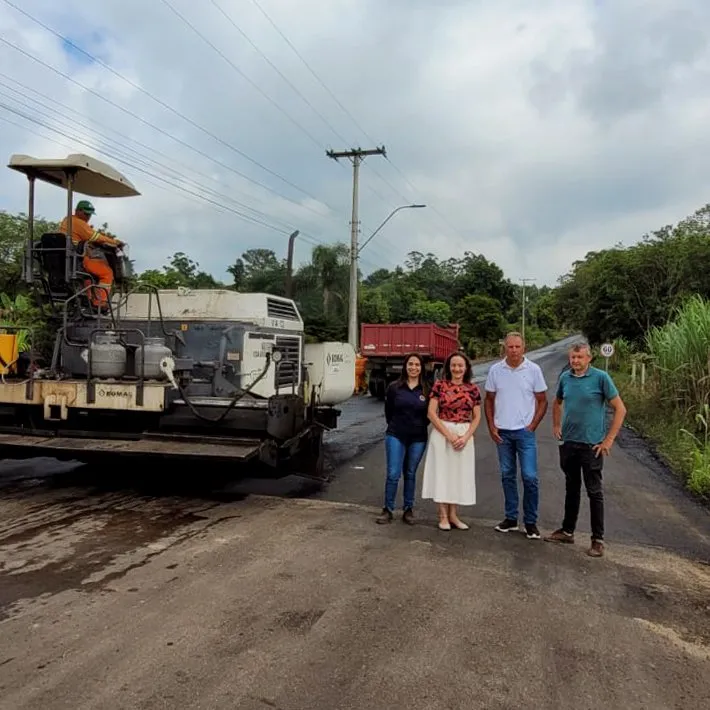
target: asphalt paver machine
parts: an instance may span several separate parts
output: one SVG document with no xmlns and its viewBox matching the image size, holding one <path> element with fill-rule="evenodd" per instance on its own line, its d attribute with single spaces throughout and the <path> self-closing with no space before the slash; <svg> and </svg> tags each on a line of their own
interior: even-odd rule
<svg viewBox="0 0 710 710">
<path fill-rule="evenodd" d="M 162 291 L 134 279 L 125 256 L 114 250 L 107 255 L 116 279 L 105 311 L 97 311 L 88 295 L 98 286 L 83 266 L 81 245 L 75 246 L 69 238 L 75 193 L 101 199 L 138 196 L 136 188 L 115 169 L 87 155 L 73 154 L 64 159 L 46 160 L 13 154 L 8 167 L 27 176 L 29 183 L 28 229 L 23 261 L 24 287 L 43 311 L 43 339 L 33 324 L 0 321 L 0 458 L 50 457 L 91 462 L 139 457 L 188 464 L 199 476 L 205 465 L 218 464 L 239 475 L 324 477 L 323 432 L 337 427 L 341 404 L 353 395 L 356 353 L 346 342 L 305 343 L 304 324 L 294 300 L 263 293 L 243 293 L 227 289 L 194 290 L 183 288 Z M 38 181 L 67 191 L 68 234 L 54 232 L 34 237 L 35 191 Z"/>
</svg>

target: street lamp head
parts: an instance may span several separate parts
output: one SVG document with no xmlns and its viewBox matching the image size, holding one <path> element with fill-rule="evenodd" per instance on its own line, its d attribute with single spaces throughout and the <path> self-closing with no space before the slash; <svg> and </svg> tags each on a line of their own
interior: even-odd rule
<svg viewBox="0 0 710 710">
<path fill-rule="evenodd" d="M 411 208 L 424 208 L 427 206 L 424 204 L 413 204 L 408 206 Z"/>
</svg>

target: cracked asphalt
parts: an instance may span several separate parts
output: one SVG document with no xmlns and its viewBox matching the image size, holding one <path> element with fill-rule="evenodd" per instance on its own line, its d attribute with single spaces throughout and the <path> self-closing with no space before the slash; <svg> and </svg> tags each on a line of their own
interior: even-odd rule
<svg viewBox="0 0 710 710">
<path fill-rule="evenodd" d="M 605 466 L 608 550 L 604 560 L 587 558 L 588 513 L 584 499 L 577 545 L 561 547 L 492 530 L 502 515 L 502 498 L 494 448 L 483 426 L 476 440 L 479 503 L 461 513 L 472 529 L 445 533 L 436 530 L 433 504 L 418 504 L 416 526 L 373 524 L 383 496 L 382 404 L 367 397 L 346 404 L 341 430 L 329 436 L 328 454 L 334 477 L 322 490 L 296 478 L 265 482 L 246 480 L 218 487 L 163 469 L 150 480 L 134 471 L 119 476 L 46 460 L 0 464 L 0 703 L 2 710 L 221 708 L 298 710 L 356 708 L 481 709 L 546 708 L 657 710 L 710 706 L 710 513 L 691 499 L 637 437 L 625 431 Z M 548 417 L 540 426 L 541 528 L 558 526 L 564 491 Z M 564 362 L 564 346 L 535 354 L 552 386 Z"/>
</svg>

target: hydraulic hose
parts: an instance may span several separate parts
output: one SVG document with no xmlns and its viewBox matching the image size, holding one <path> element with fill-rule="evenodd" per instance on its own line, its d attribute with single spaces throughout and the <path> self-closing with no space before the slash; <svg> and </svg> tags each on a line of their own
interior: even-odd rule
<svg viewBox="0 0 710 710">
<path fill-rule="evenodd" d="M 250 383 L 248 387 L 237 392 L 221 414 L 216 418 L 207 417 L 198 411 L 188 397 L 182 386 L 178 381 L 177 385 L 181 396 L 192 413 L 200 420 L 213 424 L 218 424 L 224 420 L 228 414 L 236 405 L 238 401 L 252 390 L 254 386 L 264 378 L 269 368 L 271 361 L 271 354 L 267 352 L 265 355 L 266 359 L 266 364 L 261 372 L 254 381 Z"/>
</svg>

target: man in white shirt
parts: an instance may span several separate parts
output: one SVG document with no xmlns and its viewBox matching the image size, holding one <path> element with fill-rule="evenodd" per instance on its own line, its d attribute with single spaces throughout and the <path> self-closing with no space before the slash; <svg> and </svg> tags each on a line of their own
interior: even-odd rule
<svg viewBox="0 0 710 710">
<path fill-rule="evenodd" d="M 523 519 L 527 537 L 531 539 L 541 539 L 537 524 L 539 491 L 537 457 L 537 447 L 535 431 L 545 415 L 548 405 L 546 394 L 547 387 L 541 368 L 524 356 L 525 344 L 520 333 L 512 332 L 505 337 L 505 359 L 490 366 L 485 386 L 486 394 L 484 407 L 490 435 L 497 446 L 505 505 L 505 519 L 494 528 L 501 532 L 518 531 L 519 500 L 517 478 L 517 460 L 519 460 L 524 492 L 523 497 Z"/>
</svg>

